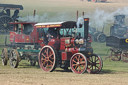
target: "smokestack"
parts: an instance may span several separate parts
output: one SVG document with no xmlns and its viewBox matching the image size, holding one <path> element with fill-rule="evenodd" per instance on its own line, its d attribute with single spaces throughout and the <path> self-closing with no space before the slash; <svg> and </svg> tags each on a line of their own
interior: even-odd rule
<svg viewBox="0 0 128 85">
<path fill-rule="evenodd" d="M 34 10 L 33 15 L 35 18 L 36 11 L 37 10 Z"/>
<path fill-rule="evenodd" d="M 76 21 L 78 21 L 78 9 L 77 12 Z"/>
<path fill-rule="evenodd" d="M 82 14 L 82 15 L 84 19 L 84 11 Z"/>
<path fill-rule="evenodd" d="M 86 39 L 87 41 L 88 37 L 89 27 L 89 18 L 84 18 L 84 39 Z"/>
</svg>

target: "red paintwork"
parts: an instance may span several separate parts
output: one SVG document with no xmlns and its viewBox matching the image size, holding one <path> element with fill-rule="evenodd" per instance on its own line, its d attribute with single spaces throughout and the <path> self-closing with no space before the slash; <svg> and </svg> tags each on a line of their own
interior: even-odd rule
<svg viewBox="0 0 128 85">
<path fill-rule="evenodd" d="M 70 52 L 74 54 L 74 53 L 78 53 L 80 51 L 79 48 L 66 48 L 65 50 L 66 52 Z"/>
<path fill-rule="evenodd" d="M 60 40 L 60 50 L 66 50 L 64 49 L 72 46 L 74 46 L 74 40 L 76 39 L 69 37 L 62 37 Z"/>
<path fill-rule="evenodd" d="M 48 45 L 53 47 L 54 49 L 59 50 L 60 44 L 60 40 L 58 39 L 51 39 L 48 44 Z"/>
<path fill-rule="evenodd" d="M 61 56 L 62 61 L 69 60 L 70 60 L 73 54 L 74 53 L 68 52 L 63 52 L 62 51 Z"/>
<path fill-rule="evenodd" d="M 62 26 L 58 24 L 56 25 L 50 25 L 46 26 L 45 24 L 45 26 L 41 25 L 37 26 L 35 25 L 36 23 L 21 22 L 18 22 L 14 23 L 9 23 L 12 24 L 21 24 L 21 32 L 20 33 L 13 31 L 10 32 L 10 40 L 11 42 L 20 43 L 26 43 L 24 44 L 29 43 L 33 44 L 36 43 L 40 44 L 41 47 L 45 46 L 45 44 L 43 38 L 39 38 L 39 34 L 37 30 L 37 29 L 41 27 L 42 28 L 49 27 L 53 26 L 51 27 L 58 27 Z M 58 51 L 61 51 L 61 59 L 64 60 L 70 60 L 71 56 L 74 54 L 79 52 L 80 50 L 80 49 L 76 47 L 74 42 L 75 40 L 75 38 L 73 37 L 66 37 L 62 36 L 64 37 L 57 36 L 57 38 L 50 39 L 48 42 L 48 45 L 52 47 Z M 22 27 L 24 24 L 32 24 L 33 28 L 32 32 L 28 35 L 24 34 L 23 31 L 24 29 Z M 88 42 L 92 42 L 90 34 L 89 37 L 90 37 L 88 41 Z M 14 29 L 15 31 L 15 28 Z"/>
<path fill-rule="evenodd" d="M 41 42 L 37 40 L 39 40 L 38 35 L 39 37 L 38 33 L 36 28 L 35 30 L 34 24 L 37 24 L 35 23 L 21 22 L 18 22 L 14 23 L 9 23 L 12 24 L 21 24 L 21 32 L 20 33 L 15 31 L 15 27 L 13 32 L 12 30 L 10 33 L 10 42 L 21 43 L 41 43 Z M 23 31 L 23 25 L 25 24 L 31 24 L 33 27 L 33 31 L 28 35 L 24 34 Z"/>
<path fill-rule="evenodd" d="M 62 59 L 63 60 L 67 60 L 67 52 L 63 52 L 61 53 Z"/>
</svg>

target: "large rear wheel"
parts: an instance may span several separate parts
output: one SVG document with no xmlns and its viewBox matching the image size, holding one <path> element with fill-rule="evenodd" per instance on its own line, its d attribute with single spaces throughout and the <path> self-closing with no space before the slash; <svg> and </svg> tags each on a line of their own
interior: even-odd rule
<svg viewBox="0 0 128 85">
<path fill-rule="evenodd" d="M 102 70 L 103 63 L 101 57 L 95 54 L 93 54 L 87 59 L 88 63 L 87 72 L 90 73 L 95 73 L 93 74 L 98 73 Z"/>
<path fill-rule="evenodd" d="M 55 67 L 56 69 L 57 61 L 57 54 L 55 50 L 50 46 L 46 45 L 47 46 L 44 46 L 41 50 L 39 54 L 39 59 L 38 57 L 39 61 L 40 67 L 43 71 L 47 72 L 51 72 L 54 71 Z"/>
<path fill-rule="evenodd" d="M 101 43 L 107 42 L 106 41 L 106 35 L 102 33 L 100 33 L 97 37 L 97 41 Z"/>
<path fill-rule="evenodd" d="M 73 55 L 70 60 L 70 65 L 71 69 L 74 73 L 81 74 L 85 72 L 87 68 L 87 61 L 86 56 L 81 53 L 77 53 Z"/>
<path fill-rule="evenodd" d="M 13 22 L 13 19 L 10 17 L 6 15 L 2 15 L 4 16 L 0 16 L 0 32 L 5 33 L 12 29 L 13 27 L 13 25 L 8 23 Z"/>
</svg>

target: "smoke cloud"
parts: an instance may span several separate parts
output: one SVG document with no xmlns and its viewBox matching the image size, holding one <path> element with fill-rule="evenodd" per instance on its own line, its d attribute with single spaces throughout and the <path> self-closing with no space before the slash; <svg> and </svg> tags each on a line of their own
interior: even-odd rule
<svg viewBox="0 0 128 85">
<path fill-rule="evenodd" d="M 93 12 L 87 13 L 86 14 L 84 17 L 86 18 L 90 18 L 90 23 L 88 24 L 92 27 L 94 27 L 98 29 L 99 31 L 102 30 L 103 26 L 105 25 L 105 26 L 114 22 L 114 17 L 115 15 L 119 15 L 122 14 L 127 16 L 128 14 L 128 7 L 123 7 L 125 8 L 121 8 L 115 11 L 111 12 L 107 12 L 103 10 L 99 9 L 97 9 Z M 24 17 L 20 17 L 19 20 L 22 21 L 38 22 L 53 22 L 64 21 L 75 20 L 74 17 L 71 17 L 71 14 L 64 12 L 63 13 L 59 13 L 52 16 L 47 13 L 45 13 L 41 16 L 37 15 L 33 16 L 32 15 Z M 77 25 L 79 28 L 79 24 L 83 24 L 83 20 L 83 16 L 82 16 L 78 18 Z"/>
<path fill-rule="evenodd" d="M 111 12 L 105 12 L 104 10 L 96 9 L 97 10 L 93 13 L 90 13 L 84 16 L 85 17 L 89 17 L 90 19 L 90 26 L 98 28 L 103 28 L 104 25 L 113 23 L 114 21 L 114 16 L 117 15 L 122 15 L 122 14 L 127 16 L 128 14 L 128 7 L 123 7 L 125 8 L 119 9 L 117 10 L 110 13 Z"/>
<path fill-rule="evenodd" d="M 55 22 L 64 21 L 68 21 L 74 19 L 69 15 L 71 14 L 65 13 L 59 13 L 53 16 L 51 16 L 47 13 L 45 13 L 41 16 L 37 15 L 33 16 L 34 15 L 29 15 L 25 17 L 21 17 L 17 20 L 22 21 L 35 22 Z"/>
<path fill-rule="evenodd" d="M 128 7 L 123 7 L 125 8 L 121 8 L 115 11 L 111 12 L 107 12 L 103 10 L 99 9 L 97 9 L 93 12 L 92 13 L 88 13 L 84 16 L 86 18 L 90 18 L 89 26 L 90 25 L 92 27 L 94 27 L 98 29 L 98 30 L 102 30 L 103 26 L 109 24 L 113 23 L 114 21 L 114 16 L 117 15 L 123 15 L 121 14 L 128 16 Z M 83 17 L 80 17 L 79 17 L 77 22 L 77 26 L 79 23 L 83 23 Z"/>
</svg>

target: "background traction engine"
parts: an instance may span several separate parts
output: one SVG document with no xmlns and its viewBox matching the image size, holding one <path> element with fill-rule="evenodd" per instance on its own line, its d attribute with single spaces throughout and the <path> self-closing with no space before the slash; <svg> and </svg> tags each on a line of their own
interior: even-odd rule
<svg viewBox="0 0 128 85">
<path fill-rule="evenodd" d="M 13 25 L 8 23 L 16 21 L 19 17 L 18 15 L 20 10 L 23 10 L 23 6 L 21 5 L 7 4 L 0 4 L 0 33 L 9 33 L 9 31 L 12 31 Z"/>
<path fill-rule="evenodd" d="M 110 37 L 109 35 L 106 39 L 106 46 L 112 47 L 110 49 L 110 55 L 107 57 L 111 58 L 111 60 L 115 61 L 119 61 L 121 60 L 125 62 L 128 62 L 128 50 L 127 52 L 128 48 L 127 50 L 128 46 L 128 38 L 127 40 L 128 36 L 128 26 L 125 25 L 126 18 L 125 20 L 126 16 L 124 15 L 118 15 L 114 16 L 115 20 L 113 26 L 111 26 L 110 31 Z"/>
<path fill-rule="evenodd" d="M 76 28 L 76 22 L 72 21 L 65 22 L 61 22 L 55 25 L 52 26 L 56 26 L 51 28 L 49 27 L 52 25 L 46 26 L 45 26 L 42 24 L 36 24 L 37 29 L 38 28 L 43 27 L 41 28 L 46 29 L 45 27 L 52 29 L 52 31 L 54 35 L 51 35 L 50 38 L 47 43 L 43 43 L 41 44 L 42 48 L 39 53 L 39 56 L 38 56 L 40 67 L 43 71 L 50 72 L 54 71 L 56 67 L 59 67 L 65 70 L 66 70 L 70 69 L 67 67 L 70 67 L 73 73 L 81 74 L 87 71 L 89 73 L 98 73 L 101 71 L 102 67 L 102 58 L 97 55 L 93 53 L 93 50 L 91 46 L 91 39 L 88 35 L 88 28 L 89 20 L 90 19 L 86 18 L 84 20 L 84 27 L 83 32 L 84 30 L 83 38 L 81 32 L 77 32 L 76 29 L 83 29 L 81 28 Z M 50 33 L 50 32 L 51 31 L 47 32 Z M 47 38 L 42 38 L 45 39 Z M 58 35 L 55 35 L 56 34 Z"/>
<path fill-rule="evenodd" d="M 14 26 L 11 32 L 10 33 L 9 37 L 10 42 L 8 42 L 7 37 L 6 35 L 5 40 L 5 46 L 3 50 L 2 49 L 2 54 L 1 59 L 2 57 L 2 63 L 4 66 L 7 65 L 9 59 L 10 63 L 10 66 L 14 68 L 17 68 L 19 64 L 20 61 L 24 59 L 30 61 L 30 63 L 32 66 L 36 66 L 35 65 L 38 60 L 38 51 L 39 53 L 37 40 L 38 35 L 35 28 L 34 29 L 34 25 L 35 23 L 33 22 L 13 22 L 9 24 L 15 25 Z"/>
</svg>

